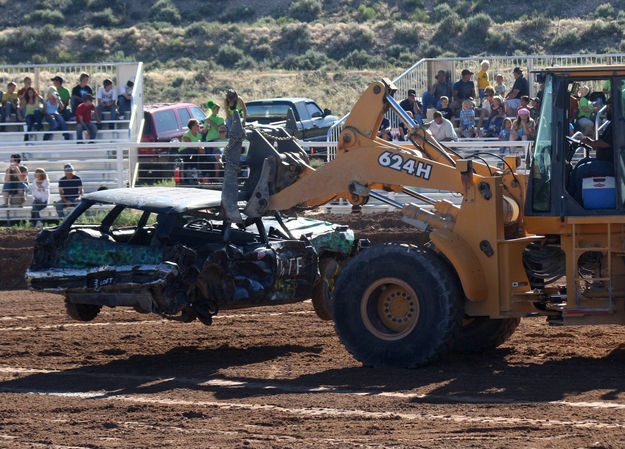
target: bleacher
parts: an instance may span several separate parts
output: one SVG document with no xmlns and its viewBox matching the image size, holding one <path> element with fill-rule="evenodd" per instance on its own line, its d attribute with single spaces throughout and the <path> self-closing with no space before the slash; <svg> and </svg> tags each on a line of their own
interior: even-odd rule
<svg viewBox="0 0 625 449">
<path fill-rule="evenodd" d="M 109 63 L 105 64 L 10 66 L 0 66 L 0 87 L 13 80 L 19 85 L 24 76 L 30 76 L 33 80 L 33 87 L 41 92 L 52 84 L 49 79 L 59 73 L 65 80 L 65 87 L 70 90 L 75 85 L 81 72 L 91 73 L 91 84 L 94 94 L 105 78 L 111 78 L 117 87 L 132 78 L 135 82 L 132 108 L 125 120 L 110 120 L 110 112 L 104 112 L 95 140 L 91 142 L 86 133 L 81 141 L 76 140 L 76 120 L 66 121 L 68 130 L 49 131 L 49 123 L 43 120 L 43 130 L 28 132 L 26 123 L 17 121 L 14 114 L 4 123 L 0 123 L 0 169 L 5 172 L 11 154 L 18 153 L 22 156 L 22 164 L 28 168 L 28 182 L 31 187 L 34 182 L 34 172 L 36 168 L 44 168 L 50 179 L 50 197 L 47 207 L 40 212 L 42 221 L 58 219 L 53 203 L 59 200 L 58 181 L 64 175 L 63 167 L 67 162 L 73 165 L 75 172 L 82 180 L 84 192 L 88 193 L 103 188 L 114 188 L 128 186 L 132 172 L 129 168 L 129 143 L 140 141 L 140 128 L 142 117 L 142 63 Z M 23 206 L 15 205 L 0 209 L 0 223 L 30 220 L 32 196 L 28 193 Z M 69 133 L 71 140 L 64 140 L 64 133 Z M 45 135 L 50 135 L 50 140 L 44 140 Z"/>
</svg>

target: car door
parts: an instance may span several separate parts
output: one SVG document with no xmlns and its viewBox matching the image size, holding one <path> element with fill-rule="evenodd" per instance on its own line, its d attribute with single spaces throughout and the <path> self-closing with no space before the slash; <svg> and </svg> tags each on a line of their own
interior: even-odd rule
<svg viewBox="0 0 625 449">
<path fill-rule="evenodd" d="M 309 118 L 305 140 L 324 140 L 329 127 L 325 122 L 323 112 L 319 106 L 314 101 L 308 101 L 302 104 L 306 109 L 306 113 Z"/>
</svg>

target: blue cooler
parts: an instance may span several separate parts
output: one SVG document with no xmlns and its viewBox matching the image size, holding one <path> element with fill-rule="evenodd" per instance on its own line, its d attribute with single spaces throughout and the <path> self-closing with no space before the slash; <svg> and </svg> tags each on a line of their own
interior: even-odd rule
<svg viewBox="0 0 625 449">
<path fill-rule="evenodd" d="M 607 176 L 603 177 L 587 177 L 583 178 L 582 188 L 583 196 L 583 207 L 586 209 L 614 209 L 616 206 L 616 199 L 615 178 L 611 176 Z"/>
</svg>

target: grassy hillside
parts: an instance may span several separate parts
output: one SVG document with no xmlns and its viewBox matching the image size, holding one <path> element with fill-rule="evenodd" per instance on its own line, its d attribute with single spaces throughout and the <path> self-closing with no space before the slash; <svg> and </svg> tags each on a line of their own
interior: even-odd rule
<svg viewBox="0 0 625 449">
<path fill-rule="evenodd" d="M 625 0 L 601 4 L 595 1 L 581 0 L 572 4 L 563 0 L 554 0 L 540 4 L 507 0 L 448 1 L 414 0 L 397 1 L 275 0 L 242 1 L 202 0 L 35 0 L 28 2 L 0 0 L 4 14 L 0 16 L 0 64 L 61 62 L 142 60 L 148 73 L 147 100 L 175 99 L 182 94 L 186 100 L 222 93 L 224 84 L 250 84 L 238 89 L 248 96 L 295 94 L 315 95 L 301 88 L 313 88 L 318 98 L 328 97 L 330 107 L 340 107 L 350 96 L 355 85 L 358 93 L 370 79 L 362 74 L 393 76 L 422 57 L 484 55 L 596 52 L 625 51 Z M 330 85 L 341 85 L 340 93 L 334 92 Z"/>
</svg>

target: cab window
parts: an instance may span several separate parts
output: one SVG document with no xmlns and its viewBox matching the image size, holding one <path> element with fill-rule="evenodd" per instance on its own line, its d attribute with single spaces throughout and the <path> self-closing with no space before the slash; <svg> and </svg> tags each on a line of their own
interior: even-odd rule
<svg viewBox="0 0 625 449">
<path fill-rule="evenodd" d="M 550 210 L 551 202 L 551 190 L 552 168 L 551 163 L 552 141 L 552 128 L 553 80 L 551 76 L 547 76 L 543 96 L 541 112 L 534 150 L 532 179 L 533 187 L 533 210 L 539 212 L 546 212 Z"/>
</svg>

